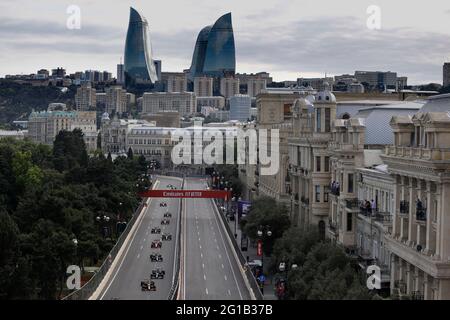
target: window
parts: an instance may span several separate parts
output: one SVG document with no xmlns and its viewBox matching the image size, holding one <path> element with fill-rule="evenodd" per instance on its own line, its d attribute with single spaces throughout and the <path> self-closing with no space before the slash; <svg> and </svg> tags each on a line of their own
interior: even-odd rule
<svg viewBox="0 0 450 320">
<path fill-rule="evenodd" d="M 324 170 L 325 172 L 329 172 L 330 170 L 330 159 L 327 155 L 325 158 L 325 166 Z"/>
<path fill-rule="evenodd" d="M 352 225 L 353 221 L 352 217 L 352 213 L 349 213 L 348 211 L 347 216 L 347 229 L 346 227 L 347 232 L 351 232 L 352 230 Z"/>
<path fill-rule="evenodd" d="M 315 200 L 316 202 L 320 202 L 320 185 L 316 185 L 318 186 L 315 186 Z"/>
<path fill-rule="evenodd" d="M 330 127 L 330 123 L 331 113 L 330 109 L 326 108 L 328 109 L 325 109 L 325 132 L 329 132 L 331 131 Z"/>
<path fill-rule="evenodd" d="M 330 187 L 328 186 L 324 186 L 324 202 L 328 203 L 329 201 L 329 197 Z"/>
<path fill-rule="evenodd" d="M 354 175 L 353 173 L 349 173 L 348 176 L 348 193 L 353 193 L 354 179 Z"/>
<path fill-rule="evenodd" d="M 320 156 L 316 156 L 316 172 L 320 172 L 321 170 L 321 158 Z"/>
<path fill-rule="evenodd" d="M 316 112 L 316 132 L 321 132 L 321 109 L 317 109 Z"/>
</svg>

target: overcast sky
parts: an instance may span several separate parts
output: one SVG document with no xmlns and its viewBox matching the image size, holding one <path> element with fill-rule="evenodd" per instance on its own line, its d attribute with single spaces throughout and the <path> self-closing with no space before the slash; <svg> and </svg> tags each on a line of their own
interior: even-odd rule
<svg viewBox="0 0 450 320">
<path fill-rule="evenodd" d="M 42 68 L 64 67 L 70 72 L 91 69 L 107 70 L 116 75 L 116 66 L 123 54 L 129 15 L 129 6 L 133 6 L 148 19 L 154 57 L 162 60 L 163 71 L 180 71 L 189 67 L 197 35 L 201 28 L 212 23 L 225 12 L 232 12 L 237 58 L 237 72 L 269 71 L 277 81 L 288 80 L 304 77 L 352 73 L 356 70 L 372 70 L 395 71 L 409 77 L 409 83 L 442 82 L 442 66 L 444 61 L 450 61 L 450 0 L 413 1 L 409 0 L 276 0 L 145 0 L 139 1 L 113 0 L 0 0 L 0 77 L 6 74 L 33 73 Z M 81 30 L 71 30 L 66 27 L 67 15 L 66 10 L 69 5 L 78 5 L 81 10 Z M 381 9 L 381 30 L 369 30 L 366 25 L 368 17 L 366 10 L 371 5 L 378 5 Z"/>
</svg>

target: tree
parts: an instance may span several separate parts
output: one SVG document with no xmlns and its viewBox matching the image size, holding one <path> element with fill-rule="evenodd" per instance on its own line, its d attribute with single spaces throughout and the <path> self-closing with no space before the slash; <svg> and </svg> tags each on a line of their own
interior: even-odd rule
<svg viewBox="0 0 450 320">
<path fill-rule="evenodd" d="M 133 159 L 133 151 L 131 147 L 129 147 L 127 155 L 128 159 Z"/>
<path fill-rule="evenodd" d="M 243 224 L 242 226 L 243 230 L 250 238 L 254 239 L 258 238 L 257 232 L 260 226 L 269 226 L 272 233 L 271 237 L 266 235 L 268 234 L 263 233 L 264 251 L 268 256 L 272 252 L 272 248 L 275 241 L 282 236 L 285 231 L 290 227 L 290 220 L 285 206 L 278 204 L 273 198 L 263 197 L 253 201 L 249 214 L 243 220 Z"/>
<path fill-rule="evenodd" d="M 364 285 L 364 280 L 361 275 L 357 272 L 358 267 L 354 260 L 347 257 L 344 251 L 328 241 L 321 241 L 318 232 L 314 230 L 309 230 L 305 232 L 297 228 L 291 228 L 283 234 L 283 238 L 278 239 L 274 247 L 273 262 L 272 268 L 274 271 L 280 262 L 285 262 L 288 269 L 287 278 L 288 289 L 287 294 L 289 299 L 300 300 L 314 300 L 371 299 L 372 295 Z M 297 269 L 291 269 L 294 264 L 298 265 Z"/>
</svg>

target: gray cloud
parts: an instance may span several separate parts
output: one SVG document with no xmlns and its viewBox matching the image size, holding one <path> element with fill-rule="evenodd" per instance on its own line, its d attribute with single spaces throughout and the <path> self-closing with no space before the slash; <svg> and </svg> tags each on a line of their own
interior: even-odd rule
<svg viewBox="0 0 450 320">
<path fill-rule="evenodd" d="M 246 30 L 235 28 L 235 36 L 238 63 L 257 65 L 263 70 L 271 72 L 296 72 L 300 75 L 307 72 L 316 72 L 333 74 L 350 73 L 358 69 L 397 71 L 399 74 L 409 76 L 414 82 L 427 81 L 440 81 L 443 58 L 450 54 L 450 40 L 447 35 L 429 32 L 420 32 L 408 28 L 384 29 L 377 31 L 368 30 L 365 26 L 365 21 L 360 21 L 351 16 L 337 18 L 319 18 L 296 21 L 277 26 L 261 24 L 258 30 L 252 29 Z M 46 53 L 65 54 L 86 54 L 86 66 L 80 66 L 79 70 L 95 65 L 96 60 L 111 56 L 111 66 L 114 66 L 113 59 L 122 55 L 126 32 L 126 24 L 123 28 L 84 24 L 81 30 L 69 30 L 62 25 L 44 21 L 23 20 L 2 18 L 0 24 L 1 47 L 1 51 L 19 55 L 23 52 L 36 54 L 36 69 L 42 66 L 39 61 L 39 54 Z M 163 60 L 185 61 L 185 65 L 179 66 L 180 70 L 189 66 L 198 30 L 190 28 L 171 33 L 150 31 L 155 55 Z M 238 70 L 243 73 L 248 70 Z"/>
</svg>

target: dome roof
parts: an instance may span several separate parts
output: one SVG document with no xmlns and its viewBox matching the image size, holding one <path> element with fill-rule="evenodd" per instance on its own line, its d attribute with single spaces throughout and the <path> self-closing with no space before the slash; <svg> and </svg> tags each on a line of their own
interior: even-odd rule
<svg viewBox="0 0 450 320">
<path fill-rule="evenodd" d="M 318 92 L 315 100 L 319 103 L 336 103 L 336 98 L 334 94 L 332 92 L 328 90 L 323 90 L 325 91 Z"/>
<path fill-rule="evenodd" d="M 303 111 L 301 110 L 307 110 L 307 112 L 313 112 L 313 104 L 312 102 L 305 98 L 300 98 L 295 100 L 293 106 L 292 110 L 295 114 L 299 114 Z"/>
<path fill-rule="evenodd" d="M 102 114 L 101 120 L 110 120 L 109 116 L 110 115 L 106 112 Z"/>
</svg>

